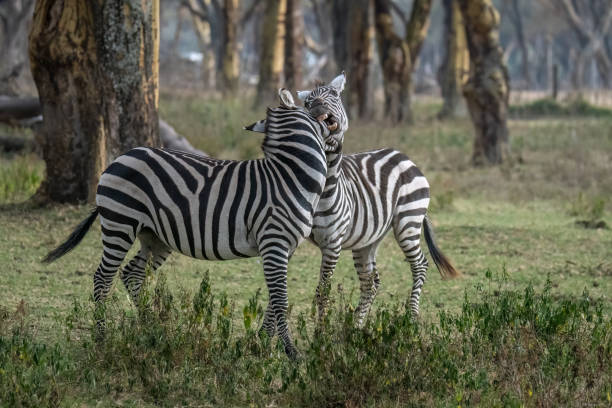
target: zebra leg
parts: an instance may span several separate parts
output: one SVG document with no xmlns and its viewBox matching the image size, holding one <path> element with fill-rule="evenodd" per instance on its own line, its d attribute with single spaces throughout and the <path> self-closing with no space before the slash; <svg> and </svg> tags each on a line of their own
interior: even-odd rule
<svg viewBox="0 0 612 408">
<path fill-rule="evenodd" d="M 133 226 L 112 221 L 101 216 L 101 224 L 103 248 L 103 253 L 101 261 L 94 275 L 93 281 L 94 285 L 93 296 L 95 304 L 95 316 L 98 333 L 99 338 L 103 337 L 105 326 L 105 315 L 104 302 L 109 292 L 116 273 L 120 267 L 127 253 L 133 244 L 135 237 L 135 232 Z"/>
<path fill-rule="evenodd" d="M 269 245 L 264 244 L 260 250 L 263 263 L 264 274 L 269 293 L 269 299 L 274 315 L 278 334 L 283 343 L 286 354 L 292 359 L 297 358 L 297 350 L 293 344 L 287 322 L 288 299 L 287 292 L 287 268 L 289 252 L 287 248 L 277 244 Z"/>
<path fill-rule="evenodd" d="M 341 246 L 330 248 L 321 248 L 322 258 L 320 268 L 320 279 L 316 291 L 316 298 L 318 310 L 318 315 L 319 323 L 322 322 L 324 316 L 329 302 L 329 296 L 331 285 L 331 277 L 332 277 L 340 255 Z"/>
<path fill-rule="evenodd" d="M 269 301 L 264 313 L 264 317 L 262 325 L 258 333 L 260 337 L 264 331 L 265 331 L 269 338 L 271 338 L 275 335 L 276 331 L 276 319 L 274 313 L 273 306 L 271 301 Z"/>
<path fill-rule="evenodd" d="M 360 281 L 360 298 L 358 306 L 355 312 L 356 321 L 358 327 L 362 327 L 376 295 L 380 284 L 380 280 L 376 264 L 376 255 L 378 243 L 368 247 L 353 251 L 354 264 Z"/>
<path fill-rule="evenodd" d="M 410 306 L 411 312 L 414 317 L 418 317 L 419 313 L 419 305 L 420 297 L 426 278 L 428 266 L 428 262 L 420 247 L 420 242 L 422 219 L 418 222 L 406 222 L 404 228 L 399 227 L 400 222 L 395 222 L 394 229 L 395 237 L 406 258 L 406 261 L 410 263 L 413 279 L 413 283 L 410 300 Z"/>
<path fill-rule="evenodd" d="M 146 277 L 146 269 L 148 264 L 151 268 L 151 272 L 155 272 L 164 262 L 172 251 L 164 244 L 150 231 L 139 233 L 139 239 L 141 243 L 141 247 L 139 251 L 123 269 L 121 277 L 124 285 L 128 291 L 134 303 L 137 302 L 139 292 Z"/>
</svg>

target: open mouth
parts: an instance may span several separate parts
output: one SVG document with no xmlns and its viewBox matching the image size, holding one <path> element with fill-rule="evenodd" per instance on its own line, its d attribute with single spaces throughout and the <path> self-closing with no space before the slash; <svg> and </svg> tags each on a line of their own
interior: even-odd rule
<svg viewBox="0 0 612 408">
<path fill-rule="evenodd" d="M 323 113 L 317 117 L 317 120 L 326 124 L 328 129 L 332 132 L 336 131 L 338 128 L 338 124 L 336 120 L 334 119 L 333 115 L 329 115 L 328 113 Z"/>
</svg>

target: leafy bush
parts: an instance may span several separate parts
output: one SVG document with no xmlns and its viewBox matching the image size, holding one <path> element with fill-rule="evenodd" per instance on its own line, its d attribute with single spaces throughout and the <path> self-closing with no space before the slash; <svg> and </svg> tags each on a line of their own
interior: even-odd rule
<svg viewBox="0 0 612 408">
<path fill-rule="evenodd" d="M 509 110 L 510 116 L 520 117 L 555 116 L 572 116 L 612 118 L 612 110 L 606 108 L 594 106 L 582 98 L 575 98 L 564 104 L 557 101 L 551 98 L 543 98 L 529 103 L 518 105 L 510 105 Z"/>
</svg>

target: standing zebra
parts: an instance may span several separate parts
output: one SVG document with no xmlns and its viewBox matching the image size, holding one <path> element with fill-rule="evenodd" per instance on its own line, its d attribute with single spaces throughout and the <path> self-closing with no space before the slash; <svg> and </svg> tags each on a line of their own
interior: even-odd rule
<svg viewBox="0 0 612 408">
<path fill-rule="evenodd" d="M 453 278 L 460 275 L 436 245 L 431 223 L 426 214 L 430 199 L 428 182 L 422 173 L 408 157 L 397 150 L 384 149 L 342 156 L 340 142 L 337 149 L 327 153 L 328 167 L 326 183 L 314 217 L 314 224 L 309 239 L 320 248 L 322 255 L 319 283 L 316 292 L 320 320 L 327 306 L 331 278 L 335 269 L 341 250 L 352 250 L 354 265 L 360 281 L 360 298 L 356 313 L 357 324 L 361 326 L 370 309 L 380 283 L 376 262 L 377 249 L 389 229 L 393 228 L 395 238 L 410 265 L 413 277 L 410 305 L 412 314 L 418 317 L 420 296 L 426 277 L 428 262 L 420 247 L 421 229 L 424 225 L 424 237 L 434 262 L 443 278 Z M 313 91 L 298 91 L 298 97 L 303 100 L 307 110 L 316 115 L 326 112 L 334 112 L 334 122 L 340 124 L 337 137 L 340 141 L 349 125 L 346 117 L 340 117 L 338 112 L 344 112 L 339 95 L 344 86 L 343 82 L 326 86 L 318 86 Z M 265 127 L 265 119 L 244 128 L 261 133 Z"/>
<path fill-rule="evenodd" d="M 47 255 L 43 262 L 53 262 L 79 244 L 99 213 L 101 225 L 103 249 L 102 260 L 94 276 L 94 300 L 99 307 L 107 296 L 116 273 L 137 237 L 141 243 L 140 251 L 123 269 L 122 280 L 132 297 L 137 296 L 144 278 L 147 262 L 155 271 L 173 250 L 198 259 L 222 260 L 261 256 L 270 301 L 266 312 L 265 327 L 271 335 L 275 325 L 289 357 L 297 355 L 287 325 L 287 266 L 289 258 L 297 246 L 311 233 L 314 212 L 325 184 L 327 166 L 324 152 L 328 143 L 337 145 L 326 124 L 318 121 L 306 112 L 282 105 L 275 109 L 268 108 L 266 134 L 262 147 L 265 159 L 240 161 L 220 160 L 173 150 L 142 147 L 133 149 L 113 161 L 101 176 L 96 194 L 96 207 L 89 217 L 80 223 L 66 241 Z M 104 318 L 97 321 L 100 329 L 104 329 Z"/>
</svg>

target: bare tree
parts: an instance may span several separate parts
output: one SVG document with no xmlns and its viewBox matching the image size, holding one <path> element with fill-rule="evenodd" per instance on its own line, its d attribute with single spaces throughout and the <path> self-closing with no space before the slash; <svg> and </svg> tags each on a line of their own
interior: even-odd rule
<svg viewBox="0 0 612 408">
<path fill-rule="evenodd" d="M 37 0 L 30 37 L 30 56 L 33 76 L 38 88 L 44 119 L 42 127 L 37 137 L 46 165 L 46 177 L 37 194 L 39 199 L 62 202 L 80 202 L 94 199 L 99 176 L 109 162 L 132 147 L 144 145 L 159 145 L 158 125 L 159 1 L 144 2 L 111 0 L 86 2 L 75 0 Z"/>
<path fill-rule="evenodd" d="M 222 89 L 225 94 L 232 94 L 236 92 L 238 88 L 239 74 L 239 64 L 237 36 L 238 12 L 239 0 L 224 0 L 223 15 L 224 19 L 223 42 L 222 77 Z"/>
<path fill-rule="evenodd" d="M 438 72 L 438 82 L 439 82 L 443 99 L 443 106 L 441 110 L 438 114 L 438 118 L 444 118 L 455 117 L 462 98 L 461 92 L 469 71 L 469 53 L 467 47 L 467 43 L 462 15 L 457 2 L 453 0 L 443 0 L 444 14 L 444 33 L 445 53 L 444 58 Z"/>
<path fill-rule="evenodd" d="M 28 33 L 35 1 L 31 0 L 5 0 L 0 2 L 0 94 L 16 96 L 23 94 L 32 94 L 36 91 L 33 89 L 28 56 Z"/>
<path fill-rule="evenodd" d="M 572 83 L 575 88 L 582 87 L 586 67 L 589 60 L 594 57 L 602 80 L 607 87 L 612 86 L 612 62 L 605 46 L 606 36 L 612 24 L 612 3 L 608 0 L 559 0 L 560 9 L 576 35 L 581 46 L 572 76 Z"/>
<path fill-rule="evenodd" d="M 500 164 L 509 157 L 509 138 L 506 120 L 508 107 L 509 89 L 507 69 L 502 61 L 503 53 L 498 41 L 499 15 L 491 0 L 458 0 L 465 24 L 467 40 L 471 63 L 470 75 L 468 81 L 463 87 L 463 91 L 476 133 L 472 160 L 474 165 L 493 164 Z"/>
<path fill-rule="evenodd" d="M 522 14 L 521 13 L 520 0 L 505 0 L 509 3 L 508 14 L 513 25 L 518 45 L 521 53 L 522 71 L 523 79 L 527 88 L 531 88 L 531 78 L 529 68 L 529 60 L 527 43 L 525 37 L 525 32 Z"/>
<path fill-rule="evenodd" d="M 394 123 L 398 123 L 404 120 L 411 120 L 410 99 L 412 70 L 416 64 L 416 60 L 425 37 L 429 23 L 429 13 L 431 6 L 432 0 L 414 0 L 410 19 L 406 20 L 402 11 L 389 0 L 374 0 L 375 12 L 375 22 L 379 55 L 383 73 L 385 100 L 385 114 Z M 391 12 L 392 6 L 397 10 L 405 25 L 406 33 L 405 39 L 400 38 L 394 30 Z"/>
</svg>

